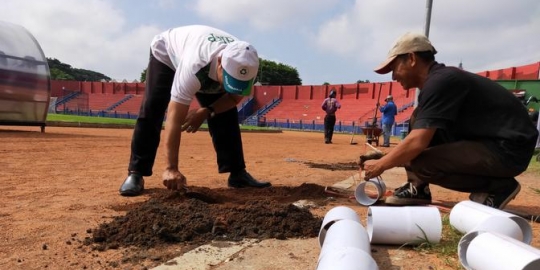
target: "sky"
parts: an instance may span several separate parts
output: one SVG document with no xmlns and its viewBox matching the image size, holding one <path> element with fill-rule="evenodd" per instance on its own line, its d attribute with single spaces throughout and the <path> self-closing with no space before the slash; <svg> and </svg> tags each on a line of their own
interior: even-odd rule
<svg viewBox="0 0 540 270">
<path fill-rule="evenodd" d="M 36 38 L 47 58 L 55 58 L 73 67 L 97 71 L 118 81 L 131 81 L 140 79 L 141 72 L 146 68 L 149 54 L 149 46 L 153 36 L 167 29 L 185 25 L 202 24 L 222 29 L 254 45 L 261 58 L 285 64 L 297 69 L 304 85 L 339 84 L 355 83 L 359 80 L 378 82 L 391 81 L 391 74 L 380 75 L 372 71 L 384 59 L 396 39 L 407 31 L 426 33 L 427 0 L 151 0 L 2 0 L 0 20 L 23 26 Z M 437 50 L 436 60 L 452 66 L 458 66 L 460 61 L 466 70 L 477 72 L 531 64 L 540 61 L 540 0 L 433 0 L 428 36 Z"/>
</svg>

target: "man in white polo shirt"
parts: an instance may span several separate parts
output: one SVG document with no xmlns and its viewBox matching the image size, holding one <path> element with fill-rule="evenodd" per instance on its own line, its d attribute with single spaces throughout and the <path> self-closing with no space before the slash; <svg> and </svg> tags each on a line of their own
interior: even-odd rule
<svg viewBox="0 0 540 270">
<path fill-rule="evenodd" d="M 230 173 L 227 184 L 232 188 L 253 187 L 263 188 L 271 186 L 270 182 L 259 182 L 248 173 L 245 168 L 241 136 L 238 120 L 237 104 L 246 96 L 250 95 L 259 65 L 259 59 L 256 49 L 251 45 L 222 30 L 202 25 L 194 25 L 170 29 L 154 37 L 151 43 L 151 52 L 146 77 L 146 88 L 138 119 L 135 127 L 131 145 L 131 155 L 128 170 L 128 176 L 121 186 L 119 191 L 122 196 L 138 196 L 145 190 L 143 177 L 151 175 L 160 138 L 165 112 L 167 111 L 165 127 L 166 161 L 167 165 L 163 174 L 163 183 L 168 189 L 177 190 L 185 189 L 187 179 L 179 170 L 179 151 L 182 132 L 193 133 L 197 131 L 203 122 L 207 120 L 209 131 L 216 152 L 219 173 Z M 202 107 L 196 110 L 188 110 L 194 96 Z"/>
</svg>

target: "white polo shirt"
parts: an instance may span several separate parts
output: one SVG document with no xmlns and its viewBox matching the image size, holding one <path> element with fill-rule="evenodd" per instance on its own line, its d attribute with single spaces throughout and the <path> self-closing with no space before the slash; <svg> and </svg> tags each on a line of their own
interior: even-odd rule
<svg viewBox="0 0 540 270">
<path fill-rule="evenodd" d="M 151 50 L 154 57 L 161 62 L 165 64 L 175 71 L 175 75 L 171 91 L 171 100 L 182 104 L 189 105 L 197 92 L 212 93 L 224 92 L 217 82 L 216 72 L 217 64 L 217 58 L 228 43 L 238 40 L 237 38 L 230 34 L 221 30 L 207 26 L 199 25 L 191 25 L 170 29 L 162 33 L 155 36 L 151 43 Z M 209 69 L 208 73 L 202 71 L 207 65 Z M 204 73 L 211 81 L 206 78 L 201 77 Z"/>
</svg>

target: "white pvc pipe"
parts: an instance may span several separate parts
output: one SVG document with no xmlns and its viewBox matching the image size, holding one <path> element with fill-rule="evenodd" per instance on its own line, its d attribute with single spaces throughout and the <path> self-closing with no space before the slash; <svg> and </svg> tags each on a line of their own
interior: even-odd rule
<svg viewBox="0 0 540 270">
<path fill-rule="evenodd" d="M 460 262 L 466 269 L 483 270 L 514 270 L 536 270 L 540 269 L 540 250 L 533 247 L 513 238 L 501 234 L 489 232 L 476 231 L 468 234 L 461 239 L 458 245 L 458 251 Z"/>
<path fill-rule="evenodd" d="M 318 237 L 320 246 L 322 247 L 325 240 L 326 234 L 329 228 L 337 221 L 346 219 L 351 220 L 357 222 L 361 225 L 360 219 L 357 213 L 352 209 L 348 207 L 344 206 L 336 206 L 327 212 L 322 222 Z"/>
<path fill-rule="evenodd" d="M 520 227 L 522 234 L 522 241 L 527 244 L 530 244 L 532 240 L 532 228 L 528 221 L 523 218 L 513 214 L 478 203 L 471 201 L 462 201 L 454 206 L 451 211 L 449 217 L 451 225 L 459 231 L 463 233 L 467 233 L 472 231 L 477 226 L 490 217 L 495 216 L 500 216 L 508 218 L 514 221 Z"/>
<path fill-rule="evenodd" d="M 372 244 L 393 244 L 397 245 L 410 244 L 410 245 L 419 244 L 423 242 L 436 243 L 440 241 L 442 234 L 442 222 L 440 213 L 438 208 L 429 206 L 388 207 L 382 206 L 371 206 L 368 208 L 367 225 L 367 231 Z"/>
<path fill-rule="evenodd" d="M 515 239 L 519 241 L 523 241 L 523 233 L 521 229 L 517 223 L 513 220 L 507 217 L 499 216 L 491 216 L 482 221 L 482 222 L 472 229 L 469 233 L 480 231 L 485 231 L 495 233 L 497 233 L 508 236 Z"/>
<path fill-rule="evenodd" d="M 325 240 L 320 252 L 319 261 L 327 253 L 333 250 L 338 249 L 344 247 L 352 247 L 357 248 L 361 250 L 370 255 L 371 251 L 370 243 L 368 235 L 364 227 L 359 223 L 355 221 L 344 219 L 336 222 L 328 229 Z"/>
<path fill-rule="evenodd" d="M 377 270 L 379 269 L 374 259 L 368 254 L 362 250 L 357 248 L 351 247 L 345 247 L 333 250 L 320 259 L 317 266 L 317 270 Z"/>
<path fill-rule="evenodd" d="M 355 197 L 356 201 L 365 206 L 369 206 L 375 203 L 383 197 L 386 191 L 386 186 L 384 182 L 380 177 L 376 177 L 378 178 L 373 178 L 362 182 L 356 187 L 355 192 Z M 366 193 L 366 187 L 370 186 L 370 185 L 374 186 L 377 191 L 377 195 L 375 198 Z"/>
</svg>

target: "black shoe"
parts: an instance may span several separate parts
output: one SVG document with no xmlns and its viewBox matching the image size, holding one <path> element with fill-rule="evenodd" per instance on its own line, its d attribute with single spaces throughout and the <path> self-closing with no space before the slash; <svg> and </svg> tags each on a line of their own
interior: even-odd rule
<svg viewBox="0 0 540 270">
<path fill-rule="evenodd" d="M 261 188 L 270 187 L 272 183 L 266 182 L 260 182 L 258 181 L 250 175 L 247 171 L 243 170 L 242 172 L 235 174 L 231 173 L 231 174 L 228 179 L 228 186 L 234 188 L 252 187 Z"/>
<path fill-rule="evenodd" d="M 397 188 L 392 196 L 386 198 L 385 203 L 393 205 L 421 205 L 430 204 L 432 199 L 429 187 L 428 185 L 421 189 L 417 189 L 414 185 L 408 182 L 401 187 Z"/>
<path fill-rule="evenodd" d="M 141 195 L 144 189 L 144 180 L 142 176 L 136 173 L 131 173 L 125 180 L 121 186 L 119 190 L 120 195 L 125 196 L 136 196 Z"/>
<path fill-rule="evenodd" d="M 521 187 L 519 183 L 514 179 L 506 188 L 499 192 L 487 193 L 471 193 L 469 197 L 470 200 L 494 208 L 499 209 L 503 209 L 511 200 L 515 198 L 520 191 Z"/>
</svg>

